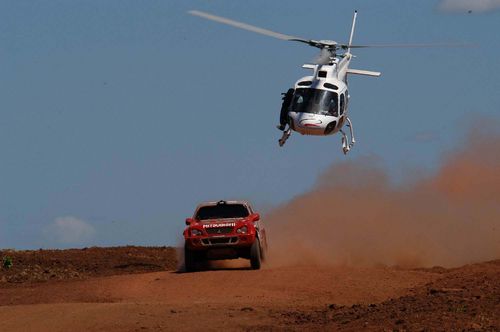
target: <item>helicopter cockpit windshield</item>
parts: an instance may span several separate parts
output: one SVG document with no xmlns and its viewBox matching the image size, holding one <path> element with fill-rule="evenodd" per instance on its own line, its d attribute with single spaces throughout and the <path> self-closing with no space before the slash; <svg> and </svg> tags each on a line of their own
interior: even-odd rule
<svg viewBox="0 0 500 332">
<path fill-rule="evenodd" d="M 318 114 L 323 115 L 338 116 L 338 97 L 337 93 L 331 91 L 309 88 L 297 88 L 295 91 L 291 105 L 289 110 L 292 112 L 298 112 Z"/>
</svg>

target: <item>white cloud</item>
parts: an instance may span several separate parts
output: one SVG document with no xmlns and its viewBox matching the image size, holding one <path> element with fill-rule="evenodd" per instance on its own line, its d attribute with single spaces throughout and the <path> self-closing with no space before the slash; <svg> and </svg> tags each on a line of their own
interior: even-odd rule
<svg viewBox="0 0 500 332">
<path fill-rule="evenodd" d="M 83 243 L 93 237 L 95 233 L 95 230 L 93 226 L 82 220 L 72 216 L 65 216 L 57 218 L 49 225 L 44 229 L 44 233 L 47 238 L 54 241 L 64 244 L 78 244 Z"/>
<path fill-rule="evenodd" d="M 500 0 L 441 0 L 439 7 L 444 11 L 455 12 L 484 12 L 494 10 L 500 8 Z"/>
</svg>

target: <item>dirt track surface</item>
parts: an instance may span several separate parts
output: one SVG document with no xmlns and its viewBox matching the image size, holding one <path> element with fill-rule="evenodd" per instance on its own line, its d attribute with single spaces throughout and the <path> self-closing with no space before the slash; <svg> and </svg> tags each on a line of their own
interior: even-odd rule
<svg viewBox="0 0 500 332">
<path fill-rule="evenodd" d="M 123 247 L 113 247 L 107 248 L 95 247 L 79 249 L 55 250 L 28 250 L 24 251 L 8 250 L 0 250 L 0 261 L 7 257 L 11 257 L 13 264 L 10 269 L 0 269 L 0 287 L 5 283 L 20 283 L 38 281 L 44 281 L 78 279 L 100 276 L 171 270 L 175 269 L 177 265 L 175 249 L 171 247 L 148 247 L 127 246 Z"/>
<path fill-rule="evenodd" d="M 409 270 L 385 267 L 373 268 L 299 266 L 289 267 L 266 267 L 258 272 L 245 268 L 246 260 L 238 267 L 222 268 L 194 273 L 180 273 L 169 271 L 87 278 L 82 280 L 53 280 L 45 282 L 0 283 L 0 331 L 99 331 L 220 330 L 359 330 L 500 330 L 500 260 L 450 270 L 440 269 Z"/>
</svg>

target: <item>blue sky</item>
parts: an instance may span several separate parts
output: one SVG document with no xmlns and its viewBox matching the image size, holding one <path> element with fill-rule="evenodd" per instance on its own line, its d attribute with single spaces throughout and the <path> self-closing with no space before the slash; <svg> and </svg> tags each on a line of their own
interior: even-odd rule
<svg viewBox="0 0 500 332">
<path fill-rule="evenodd" d="M 25 248 L 136 244 L 178 245 L 185 219 L 200 201 L 236 198 L 248 199 L 264 211 L 313 187 L 318 175 L 334 162 L 369 155 L 377 157 L 397 182 L 404 174 L 418 169 L 429 173 L 438 167 L 442 156 L 462 142 L 467 125 L 477 116 L 499 118 L 500 14 L 497 1 L 307 1 L 251 1 L 43 1 L 0 1 L 0 247 Z M 359 11 L 354 43 L 391 43 L 458 42 L 478 44 L 474 49 L 364 49 L 355 52 L 354 68 L 383 71 L 380 78 L 351 77 L 350 82 L 350 114 L 357 136 L 357 145 L 346 158 L 340 151 L 340 137 L 305 137 L 294 133 L 284 148 L 278 148 L 279 133 L 276 129 L 282 93 L 307 72 L 300 66 L 316 57 L 315 49 L 246 32 L 188 15 L 189 9 L 198 9 L 288 34 L 317 39 L 347 40 L 354 8 Z"/>
</svg>

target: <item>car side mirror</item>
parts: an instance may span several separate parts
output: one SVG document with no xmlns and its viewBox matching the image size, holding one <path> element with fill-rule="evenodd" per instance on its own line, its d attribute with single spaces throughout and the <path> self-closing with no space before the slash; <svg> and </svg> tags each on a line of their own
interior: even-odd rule
<svg viewBox="0 0 500 332">
<path fill-rule="evenodd" d="M 260 216 L 259 213 L 254 213 L 251 215 L 251 219 L 253 222 L 258 221 L 260 220 Z"/>
<path fill-rule="evenodd" d="M 188 226 L 195 221 L 194 220 L 193 218 L 192 218 L 186 218 L 185 222 L 187 226 L 188 224 Z"/>
</svg>

